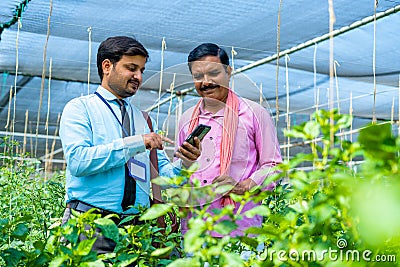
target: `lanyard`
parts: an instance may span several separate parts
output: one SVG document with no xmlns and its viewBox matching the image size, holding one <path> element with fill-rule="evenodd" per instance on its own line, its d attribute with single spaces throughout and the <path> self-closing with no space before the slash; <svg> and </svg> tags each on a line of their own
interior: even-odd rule
<svg viewBox="0 0 400 267">
<path fill-rule="evenodd" d="M 112 108 L 106 100 L 97 92 L 93 93 L 95 94 L 103 101 L 110 110 L 120 125 L 126 136 L 129 136 L 126 129 L 123 126 L 123 125 L 115 113 Z M 134 129 L 135 129 L 134 125 L 134 121 L 132 118 L 131 122 L 132 126 L 131 128 L 133 129 L 133 136 L 135 132 Z"/>
</svg>

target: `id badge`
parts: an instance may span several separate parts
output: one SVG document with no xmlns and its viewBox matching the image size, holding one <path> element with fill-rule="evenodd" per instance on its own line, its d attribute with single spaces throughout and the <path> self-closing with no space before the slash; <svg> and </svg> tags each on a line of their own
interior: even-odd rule
<svg viewBox="0 0 400 267">
<path fill-rule="evenodd" d="M 146 165 L 143 163 L 133 158 L 130 158 L 128 162 L 129 175 L 134 179 L 142 182 L 146 182 Z"/>
</svg>

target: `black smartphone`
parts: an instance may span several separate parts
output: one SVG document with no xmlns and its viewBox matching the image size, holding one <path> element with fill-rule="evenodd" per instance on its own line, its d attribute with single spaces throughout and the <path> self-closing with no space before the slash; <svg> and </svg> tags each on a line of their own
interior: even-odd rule
<svg viewBox="0 0 400 267">
<path fill-rule="evenodd" d="M 192 145 L 194 145 L 194 137 L 198 137 L 198 138 L 201 142 L 202 140 L 209 131 L 210 131 L 211 127 L 211 126 L 206 125 L 202 124 L 199 124 L 193 131 L 185 140 L 187 142 L 191 144 Z"/>
</svg>

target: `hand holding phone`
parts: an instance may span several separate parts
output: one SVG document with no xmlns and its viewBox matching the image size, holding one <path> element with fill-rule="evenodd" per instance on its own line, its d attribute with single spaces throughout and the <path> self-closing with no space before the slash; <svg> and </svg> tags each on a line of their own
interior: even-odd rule
<svg viewBox="0 0 400 267">
<path fill-rule="evenodd" d="M 211 127 L 211 126 L 206 125 L 202 124 L 199 124 L 193 131 L 185 140 L 187 142 L 192 145 L 195 145 L 194 141 L 194 137 L 198 137 L 198 138 L 201 142 L 202 140 L 209 131 L 210 131 Z"/>
<path fill-rule="evenodd" d="M 188 142 L 192 147 L 189 148 L 182 144 L 181 145 L 178 149 L 175 154 L 175 157 L 182 159 L 182 165 L 187 168 L 201 155 L 200 146 L 198 148 L 195 143 L 194 138 L 196 137 L 198 138 L 200 142 L 209 131 L 210 131 L 211 127 L 206 125 L 200 124 L 194 129 L 194 130 L 185 140 L 185 142 Z"/>
</svg>

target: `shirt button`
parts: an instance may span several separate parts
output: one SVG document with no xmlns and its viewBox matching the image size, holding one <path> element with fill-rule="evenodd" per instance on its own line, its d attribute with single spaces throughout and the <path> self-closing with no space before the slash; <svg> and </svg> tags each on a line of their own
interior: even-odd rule
<svg viewBox="0 0 400 267">
<path fill-rule="evenodd" d="M 207 183 L 207 180 L 203 180 L 204 183 Z"/>
<path fill-rule="evenodd" d="M 210 137 L 210 140 L 213 140 L 213 137 Z"/>
<path fill-rule="evenodd" d="M 210 158 L 207 158 L 206 161 L 209 162 L 210 162 Z"/>
</svg>

